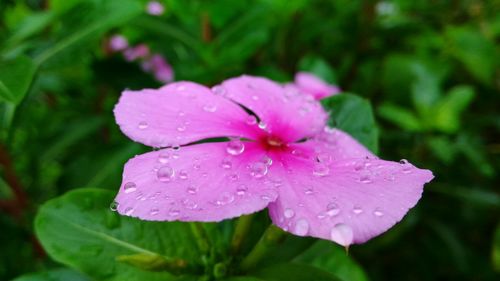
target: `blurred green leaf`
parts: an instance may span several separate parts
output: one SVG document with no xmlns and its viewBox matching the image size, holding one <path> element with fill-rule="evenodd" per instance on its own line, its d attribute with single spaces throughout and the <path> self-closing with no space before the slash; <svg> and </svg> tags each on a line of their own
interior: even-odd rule
<svg viewBox="0 0 500 281">
<path fill-rule="evenodd" d="M 434 106 L 438 101 L 442 94 L 440 88 L 440 86 L 442 79 L 441 75 L 427 64 L 419 62 L 412 63 L 412 69 L 415 79 L 412 84 L 411 89 L 411 94 L 414 105 L 422 119 L 428 123 L 434 123 L 432 111 Z"/>
<path fill-rule="evenodd" d="M 36 68 L 32 60 L 26 56 L 20 56 L 12 60 L 0 61 L 0 101 L 7 101 L 16 104 L 20 103 L 26 94 L 32 82 Z"/>
<path fill-rule="evenodd" d="M 369 280 L 366 274 L 363 270 L 361 266 L 356 263 L 344 248 L 328 241 L 320 240 L 315 243 L 312 247 L 295 259 L 295 261 L 309 264 L 327 271 L 344 281 L 365 281 Z"/>
<path fill-rule="evenodd" d="M 283 263 L 281 264 L 274 264 L 268 267 L 266 267 L 256 272 L 249 273 L 250 274 L 268 281 L 302 281 L 306 280 L 323 281 L 338 281 L 340 280 L 333 275 L 321 269 L 312 266 L 296 263 Z"/>
<path fill-rule="evenodd" d="M 500 272 L 500 224 L 498 224 L 494 233 L 493 245 L 492 254 L 492 261 L 494 268 L 497 272 Z"/>
<path fill-rule="evenodd" d="M 348 133 L 371 150 L 372 152 L 377 153 L 378 149 L 378 131 L 373 114 L 372 107 L 368 101 L 356 95 L 346 93 L 346 94 L 337 95 L 324 99 L 321 101 L 324 107 L 331 112 L 330 114 L 329 125 L 340 129 Z"/>
<path fill-rule="evenodd" d="M 76 271 L 69 269 L 63 268 L 55 269 L 36 273 L 32 273 L 24 275 L 14 279 L 13 281 L 91 281 L 91 279 Z"/>
<path fill-rule="evenodd" d="M 53 21 L 55 17 L 55 13 L 48 11 L 31 14 L 25 17 L 21 23 L 16 27 L 14 28 L 13 33 L 7 40 L 5 44 L 7 48 L 18 44 L 22 41 L 31 36 L 41 31 L 45 28 Z"/>
<path fill-rule="evenodd" d="M 312 73 L 326 81 L 335 85 L 337 81 L 337 76 L 335 73 L 334 69 L 330 66 L 328 62 L 322 58 L 318 56 L 313 55 L 309 55 L 304 57 L 299 61 L 298 68 L 300 71 L 304 71 Z"/>
<path fill-rule="evenodd" d="M 184 259 L 191 263 L 196 263 L 200 255 L 187 224 L 176 222 L 169 223 L 163 222 L 148 222 L 128 217 L 121 216 L 109 209 L 109 205 L 113 198 L 113 192 L 97 189 L 77 189 L 48 202 L 41 207 L 35 220 L 35 228 L 38 238 L 49 255 L 55 260 L 68 266 L 79 270 L 98 280 L 178 280 L 174 276 L 164 272 L 160 273 L 146 272 L 116 261 L 116 257 L 124 255 L 143 254 L 159 255 Z"/>
<path fill-rule="evenodd" d="M 232 277 L 225 279 L 222 280 L 226 281 L 266 281 L 266 280 L 259 278 L 248 276 L 238 276 L 236 277 Z"/>
<path fill-rule="evenodd" d="M 386 102 L 388 103 L 384 103 L 378 107 L 378 112 L 380 116 L 392 123 L 393 123 L 403 129 L 410 131 L 421 131 L 422 128 L 419 120 L 415 114 L 405 108 Z"/>
<path fill-rule="evenodd" d="M 469 86 L 456 86 L 450 90 L 446 96 L 441 100 L 437 106 L 436 110 L 435 123 L 435 127 L 439 129 L 444 132 L 451 133 L 456 132 L 460 127 L 460 115 L 470 103 L 473 100 L 475 93 L 473 88 Z"/>
<path fill-rule="evenodd" d="M 469 203 L 472 203 L 478 206 L 492 208 L 500 208 L 500 195 L 494 192 L 477 188 L 466 187 L 434 184 L 430 190 L 431 191 L 440 193 L 448 195 Z"/>
<path fill-rule="evenodd" d="M 8 200 L 13 198 L 13 195 L 11 187 L 9 186 L 7 182 L 5 182 L 3 178 L 0 175 L 0 199 L 4 200 Z"/>
<path fill-rule="evenodd" d="M 443 136 L 437 136 L 433 137 L 430 137 L 426 140 L 429 147 L 432 151 L 434 155 L 442 161 L 447 164 L 451 164 L 451 163 L 455 158 L 458 152 L 456 146 L 452 141 L 447 138 Z"/>
</svg>

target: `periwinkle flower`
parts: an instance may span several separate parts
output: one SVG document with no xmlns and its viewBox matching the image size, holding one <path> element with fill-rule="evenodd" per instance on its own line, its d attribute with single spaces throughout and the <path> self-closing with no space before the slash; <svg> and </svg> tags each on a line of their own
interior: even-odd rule
<svg viewBox="0 0 500 281">
<path fill-rule="evenodd" d="M 424 184 L 434 178 L 430 171 L 417 168 L 406 161 L 398 162 L 380 160 L 347 133 L 326 126 L 327 115 L 319 103 L 307 95 L 289 95 L 284 87 L 265 78 L 242 76 L 227 80 L 212 89 L 190 82 L 173 83 L 156 90 L 124 91 L 114 111 L 117 123 L 128 137 L 146 145 L 162 149 L 136 156 L 126 163 L 121 187 L 116 199 L 117 211 L 121 214 L 146 220 L 165 221 L 192 221 L 213 222 L 256 212 L 267 207 L 273 223 L 284 230 L 300 236 L 310 236 L 330 240 L 345 246 L 355 243 L 362 243 L 384 232 L 398 222 L 420 199 Z M 227 136 L 227 141 L 194 143 L 203 140 Z"/>
</svg>

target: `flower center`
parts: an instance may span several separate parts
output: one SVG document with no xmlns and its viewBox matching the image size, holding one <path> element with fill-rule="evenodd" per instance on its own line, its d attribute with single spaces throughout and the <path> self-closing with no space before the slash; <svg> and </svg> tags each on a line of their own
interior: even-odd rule
<svg viewBox="0 0 500 281">
<path fill-rule="evenodd" d="M 270 136 L 266 136 L 261 139 L 261 143 L 267 151 L 268 150 L 281 150 L 285 148 L 286 147 L 286 143 L 281 140 L 280 138 L 275 136 L 269 135 Z"/>
</svg>

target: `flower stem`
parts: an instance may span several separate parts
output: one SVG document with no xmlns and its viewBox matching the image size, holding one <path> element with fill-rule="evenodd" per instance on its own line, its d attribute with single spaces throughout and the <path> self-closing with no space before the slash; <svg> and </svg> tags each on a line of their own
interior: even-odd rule
<svg viewBox="0 0 500 281">
<path fill-rule="evenodd" d="M 200 250 L 204 255 L 208 255 L 210 251 L 210 244 L 208 236 L 205 229 L 201 223 L 197 222 L 193 222 L 189 223 L 193 234 Z"/>
<path fill-rule="evenodd" d="M 253 220 L 253 215 L 244 215 L 246 216 L 241 216 L 237 221 L 234 233 L 232 238 L 231 245 L 231 254 L 234 256 L 238 254 L 241 249 L 242 244 L 245 240 Z"/>
<path fill-rule="evenodd" d="M 247 271 L 253 268 L 269 253 L 275 250 L 277 245 L 286 237 L 286 232 L 275 226 L 271 224 L 266 230 L 260 239 L 251 251 L 243 260 L 240 265 L 240 270 Z"/>
</svg>

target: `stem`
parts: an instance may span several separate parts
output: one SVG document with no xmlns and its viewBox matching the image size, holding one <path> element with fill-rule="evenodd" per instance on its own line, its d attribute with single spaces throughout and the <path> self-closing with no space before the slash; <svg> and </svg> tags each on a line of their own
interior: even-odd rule
<svg viewBox="0 0 500 281">
<path fill-rule="evenodd" d="M 204 255 L 208 255 L 210 251 L 210 244 L 207 233 L 206 232 L 202 224 L 198 222 L 191 222 L 190 224 L 189 222 L 193 235 L 194 235 L 199 248 Z"/>
<path fill-rule="evenodd" d="M 270 252 L 276 250 L 276 246 L 286 237 L 286 232 L 275 226 L 271 224 L 266 230 L 260 239 L 248 255 L 243 260 L 240 265 L 240 270 L 247 271 L 253 268 Z"/>
<path fill-rule="evenodd" d="M 233 256 L 237 255 L 241 249 L 242 244 L 245 240 L 253 220 L 253 215 L 244 215 L 246 216 L 241 216 L 237 221 L 236 227 L 233 236 L 231 243 L 231 252 Z"/>
</svg>

